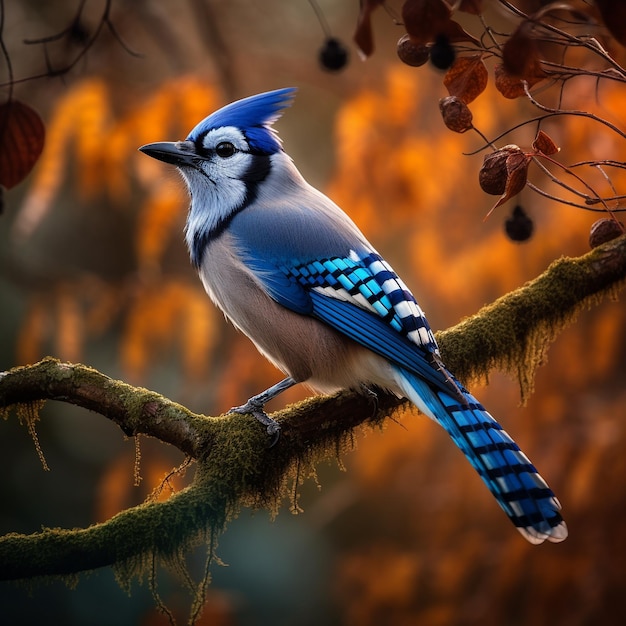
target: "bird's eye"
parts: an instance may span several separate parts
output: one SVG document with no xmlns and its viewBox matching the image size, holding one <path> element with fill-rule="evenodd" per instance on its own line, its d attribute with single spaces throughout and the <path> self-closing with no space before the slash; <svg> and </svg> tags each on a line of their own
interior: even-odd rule
<svg viewBox="0 0 626 626">
<path fill-rule="evenodd" d="M 216 146 L 215 151 L 219 157 L 226 158 L 233 156 L 236 151 L 235 147 L 232 143 L 228 142 L 221 142 Z"/>
</svg>

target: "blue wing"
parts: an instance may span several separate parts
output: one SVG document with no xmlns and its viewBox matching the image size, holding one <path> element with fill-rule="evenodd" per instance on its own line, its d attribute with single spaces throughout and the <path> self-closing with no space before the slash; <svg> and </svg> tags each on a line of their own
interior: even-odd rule
<svg viewBox="0 0 626 626">
<path fill-rule="evenodd" d="M 313 305 L 313 315 L 362 345 L 385 358 L 391 362 L 419 375 L 438 387 L 449 389 L 449 380 L 437 369 L 433 366 L 432 353 L 418 347 L 381 318 L 348 302 L 330 297 L 313 291 L 310 295 Z"/>
<path fill-rule="evenodd" d="M 246 262 L 263 284 L 270 296 L 283 306 L 297 313 L 314 316 L 353 340 L 401 367 L 422 377 L 435 386 L 450 391 L 451 381 L 450 376 L 435 365 L 434 356 L 437 352 L 436 341 L 425 317 L 411 293 L 387 263 L 377 254 L 369 251 L 360 255 L 353 251 L 347 256 L 335 256 L 311 261 L 276 264 L 250 254 Z"/>
</svg>

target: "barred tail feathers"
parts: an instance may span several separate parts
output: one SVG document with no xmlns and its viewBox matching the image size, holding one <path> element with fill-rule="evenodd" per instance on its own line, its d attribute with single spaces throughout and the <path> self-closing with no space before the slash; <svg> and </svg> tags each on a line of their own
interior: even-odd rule
<svg viewBox="0 0 626 626">
<path fill-rule="evenodd" d="M 481 477 L 502 508 L 522 535 L 532 544 L 539 544 L 546 540 L 553 542 L 563 541 L 568 535 L 567 527 L 560 513 L 560 504 L 542 477 L 513 440 L 471 394 L 464 392 L 467 404 L 462 405 L 458 398 L 439 389 L 433 389 L 428 383 L 405 370 L 397 369 L 397 381 L 405 395 L 424 413 L 442 425 Z"/>
</svg>

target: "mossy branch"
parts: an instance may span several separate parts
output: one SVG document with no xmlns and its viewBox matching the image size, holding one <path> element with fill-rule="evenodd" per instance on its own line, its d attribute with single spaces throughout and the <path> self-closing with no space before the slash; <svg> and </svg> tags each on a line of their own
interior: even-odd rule
<svg viewBox="0 0 626 626">
<path fill-rule="evenodd" d="M 455 326 L 437 335 L 443 359 L 451 371 L 463 381 L 485 376 L 493 369 L 500 369 L 518 375 L 523 401 L 532 391 L 535 368 L 543 362 L 550 344 L 580 311 L 599 303 L 607 295 L 615 297 L 626 281 L 626 235 L 623 235 L 578 258 L 562 258 L 553 262 L 544 273 L 522 287 L 507 294 Z"/>
<path fill-rule="evenodd" d="M 123 511 L 106 522 L 77 530 L 47 529 L 31 535 L 10 534 L 0 538 L 0 580 L 67 575 L 112 564 L 123 579 L 131 575 L 156 558 L 167 560 L 179 558 L 192 543 L 216 536 L 241 505 L 276 507 L 295 468 L 307 467 L 349 445 L 354 428 L 363 423 L 384 420 L 403 402 L 389 395 L 381 396 L 376 408 L 368 398 L 353 392 L 343 392 L 331 397 L 316 397 L 288 407 L 274 416 L 281 424 L 283 433 L 278 445 L 269 449 L 264 431 L 253 418 L 236 414 L 217 417 L 200 416 L 156 393 L 115 381 L 87 366 L 62 363 L 49 357 L 36 364 L 15 368 L 0 375 L 0 408 L 49 400 L 68 402 L 97 412 L 117 423 L 126 435 L 146 434 L 173 445 L 199 464 L 193 483 L 164 502 L 151 502 Z M 437 335 L 445 362 L 463 380 L 484 376 L 493 368 L 504 369 L 519 375 L 523 397 L 530 392 L 534 370 L 544 357 L 549 344 L 578 311 L 601 300 L 605 294 L 615 294 L 626 280 L 626 236 L 622 236 L 578 258 L 557 260 L 540 277 L 480 310 L 476 315 Z"/>
</svg>

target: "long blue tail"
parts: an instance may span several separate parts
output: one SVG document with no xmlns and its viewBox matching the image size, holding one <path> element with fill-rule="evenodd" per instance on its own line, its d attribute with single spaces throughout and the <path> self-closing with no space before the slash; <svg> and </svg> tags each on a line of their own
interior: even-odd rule
<svg viewBox="0 0 626 626">
<path fill-rule="evenodd" d="M 544 541 L 561 542 L 568 536 L 567 527 L 560 513 L 560 505 L 554 494 L 529 460 L 511 438 L 475 398 L 467 392 L 463 393 L 467 403 L 462 405 L 459 398 L 440 389 L 433 389 L 428 383 L 403 369 L 397 368 L 398 382 L 406 396 L 424 413 L 442 425 L 479 474 L 501 507 L 524 537 L 534 545 Z"/>
</svg>

